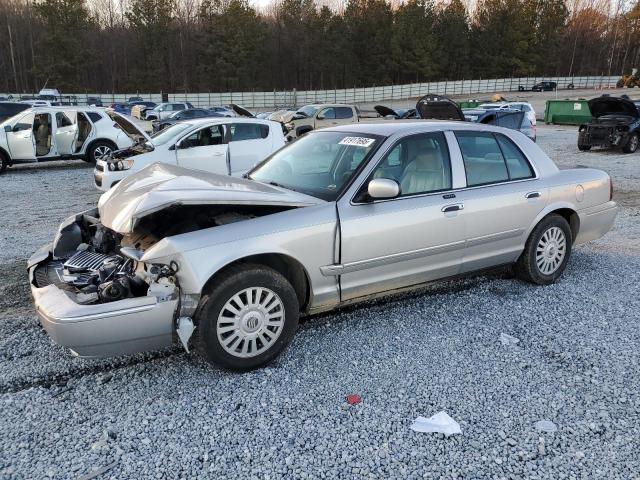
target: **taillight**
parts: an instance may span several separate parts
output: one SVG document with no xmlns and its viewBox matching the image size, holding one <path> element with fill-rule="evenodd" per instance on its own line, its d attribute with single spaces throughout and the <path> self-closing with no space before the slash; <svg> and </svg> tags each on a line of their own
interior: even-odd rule
<svg viewBox="0 0 640 480">
<path fill-rule="evenodd" d="M 610 196 L 609 200 L 611 201 L 613 198 L 613 183 L 611 177 L 609 177 L 610 189 Z"/>
</svg>

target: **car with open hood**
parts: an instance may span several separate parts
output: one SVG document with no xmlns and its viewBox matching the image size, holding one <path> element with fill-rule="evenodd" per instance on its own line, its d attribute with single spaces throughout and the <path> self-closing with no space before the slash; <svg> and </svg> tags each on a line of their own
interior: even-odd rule
<svg viewBox="0 0 640 480">
<path fill-rule="evenodd" d="M 155 133 L 181 121 L 191 120 L 198 118 L 214 118 L 236 116 L 234 115 L 224 115 L 216 111 L 200 108 L 193 108 L 175 112 L 164 120 L 154 120 L 152 123 L 152 131 Z"/>
<path fill-rule="evenodd" d="M 194 347 L 211 363 L 239 371 L 259 367 L 272 361 L 294 337 L 300 316 L 324 311 L 431 282 L 492 267 L 513 264 L 520 279 L 546 286 L 561 277 L 574 246 L 601 237 L 612 227 L 617 211 L 608 174 L 589 168 L 560 170 L 536 144 L 514 130 L 465 122 L 393 122 L 344 125 L 315 131 L 282 148 L 241 179 L 157 163 L 127 178 L 100 198 L 97 208 L 70 217 L 61 224 L 52 243 L 38 250 L 28 262 L 29 281 L 42 326 L 56 342 L 83 356 L 109 356 L 162 348 L 178 340 L 187 351 Z M 571 275 L 594 274 L 577 269 Z"/>
<path fill-rule="evenodd" d="M 31 163 L 62 159 L 72 159 L 76 158 L 95 163 L 98 159 L 109 156 L 113 151 L 130 147 L 143 141 L 150 140 L 147 135 L 124 116 L 116 112 L 93 107 L 34 107 L 23 111 L 0 124 L 0 173 L 9 166 L 18 163 Z"/>
<path fill-rule="evenodd" d="M 640 108 L 632 101 L 626 98 L 608 96 L 604 95 L 588 101 L 589 109 L 593 118 L 589 123 L 580 125 L 578 136 L 578 148 L 582 151 L 589 151 L 592 147 L 621 148 L 623 152 L 628 153 L 636 152 L 640 143 Z"/>
<path fill-rule="evenodd" d="M 97 161 L 94 171 L 94 181 L 97 188 L 105 192 L 125 178 L 153 163 L 159 162 L 226 175 L 241 176 L 271 154 L 282 147 L 285 142 L 281 124 L 266 120 L 237 117 L 205 117 L 179 121 L 155 133 L 152 137 L 129 148 L 114 152 L 110 157 Z"/>
</svg>

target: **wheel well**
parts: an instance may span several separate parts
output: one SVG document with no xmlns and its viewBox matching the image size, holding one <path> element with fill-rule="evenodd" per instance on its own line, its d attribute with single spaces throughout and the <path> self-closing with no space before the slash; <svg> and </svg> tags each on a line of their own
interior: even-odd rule
<svg viewBox="0 0 640 480">
<path fill-rule="evenodd" d="M 113 147 L 114 150 L 117 150 L 117 146 L 116 143 L 108 139 L 100 138 L 92 140 L 89 144 L 88 144 L 86 149 L 85 152 L 88 152 L 91 147 L 95 144 L 99 142 L 101 142 L 109 144 Z"/>
<path fill-rule="evenodd" d="M 231 267 L 243 264 L 257 264 L 269 267 L 283 275 L 292 285 L 297 295 L 301 311 L 305 310 L 310 296 L 310 284 L 307 272 L 299 262 L 293 258 L 283 254 L 270 253 L 264 254 L 253 255 L 239 259 L 227 265 L 217 272 L 208 280 L 203 288 L 203 292 L 215 281 L 217 277 Z"/>
<path fill-rule="evenodd" d="M 548 214 L 557 214 L 561 216 L 569 223 L 572 235 L 572 239 L 574 242 L 579 232 L 580 224 L 580 220 L 578 214 L 574 210 L 567 208 L 563 208 L 552 211 Z"/>
</svg>

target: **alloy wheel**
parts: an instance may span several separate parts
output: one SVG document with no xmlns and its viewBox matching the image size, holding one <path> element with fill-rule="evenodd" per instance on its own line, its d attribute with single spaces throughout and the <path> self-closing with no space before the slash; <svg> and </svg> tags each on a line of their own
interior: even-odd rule
<svg viewBox="0 0 640 480">
<path fill-rule="evenodd" d="M 112 150 L 109 146 L 103 145 L 99 145 L 101 146 L 96 147 L 94 151 L 94 157 L 96 160 L 100 160 L 108 158 L 112 152 Z"/>
<path fill-rule="evenodd" d="M 251 287 L 238 292 L 227 301 L 221 310 L 218 317 L 216 330 L 219 343 L 227 353 L 237 357 L 244 358 L 254 357 L 268 350 L 280 336 L 283 330 L 285 318 L 285 310 L 283 302 L 276 293 L 266 287 Z"/>
<path fill-rule="evenodd" d="M 557 271 L 565 257 L 566 253 L 566 238 L 564 232 L 558 227 L 554 226 L 546 230 L 541 237 L 536 248 L 536 264 L 541 273 L 545 275 L 550 275 Z"/>
</svg>

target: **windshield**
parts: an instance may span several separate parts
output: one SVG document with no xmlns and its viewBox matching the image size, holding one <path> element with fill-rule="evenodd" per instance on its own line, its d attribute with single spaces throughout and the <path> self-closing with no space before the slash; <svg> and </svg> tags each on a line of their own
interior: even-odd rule
<svg viewBox="0 0 640 480">
<path fill-rule="evenodd" d="M 341 132 L 320 132 L 307 134 L 274 154 L 250 172 L 248 178 L 261 182 L 276 185 L 329 201 L 335 201 L 357 171 L 368 159 L 382 141 L 381 137 L 372 135 Z"/>
<path fill-rule="evenodd" d="M 297 114 L 303 115 L 306 117 L 311 117 L 316 113 L 318 109 L 316 106 L 312 105 L 308 105 L 299 109 L 296 113 Z"/>
<path fill-rule="evenodd" d="M 191 127 L 193 125 L 181 123 L 178 123 L 165 128 L 154 134 L 151 138 L 154 145 L 162 145 L 173 139 L 178 135 Z"/>
</svg>

